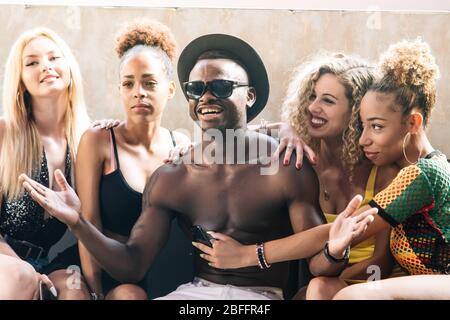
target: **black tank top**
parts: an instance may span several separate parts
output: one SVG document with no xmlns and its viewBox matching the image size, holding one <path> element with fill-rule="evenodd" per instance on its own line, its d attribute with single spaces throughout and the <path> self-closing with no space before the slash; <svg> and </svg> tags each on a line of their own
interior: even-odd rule
<svg viewBox="0 0 450 320">
<path fill-rule="evenodd" d="M 116 165 L 116 169 L 112 172 L 102 176 L 100 183 L 100 206 L 102 223 L 102 227 L 115 233 L 125 236 L 129 236 L 133 227 L 141 214 L 142 202 L 142 194 L 131 188 L 125 179 L 120 169 L 120 165 L 114 131 L 110 129 L 111 133 L 111 137 Z M 174 147 L 176 144 L 172 131 L 169 131 L 171 136 Z"/>
<path fill-rule="evenodd" d="M 0 220 L 0 234 L 7 235 L 17 240 L 22 240 L 27 241 L 43 248 L 47 253 L 51 246 L 58 242 L 64 234 L 67 228 L 66 225 L 50 216 L 47 220 L 44 215 L 44 209 L 30 197 L 32 196 L 26 190 L 20 198 L 8 201 L 4 195 L 1 207 Z M 43 151 L 42 160 L 39 169 L 32 174 L 32 178 L 49 188 L 49 175 L 45 151 Z M 65 166 L 65 178 L 71 186 L 71 159 L 68 145 L 66 149 Z"/>
</svg>

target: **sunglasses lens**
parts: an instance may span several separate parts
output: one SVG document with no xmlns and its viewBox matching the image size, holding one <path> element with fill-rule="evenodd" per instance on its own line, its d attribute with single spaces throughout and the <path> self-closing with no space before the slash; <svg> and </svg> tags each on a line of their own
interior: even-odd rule
<svg viewBox="0 0 450 320">
<path fill-rule="evenodd" d="M 186 94 L 189 98 L 194 99 L 198 99 L 203 95 L 205 88 L 205 83 L 201 81 L 192 81 L 194 82 L 190 82 L 186 83 L 185 88 Z"/>
<path fill-rule="evenodd" d="M 233 91 L 233 82 L 225 80 L 213 80 L 210 85 L 213 95 L 217 97 L 218 98 L 226 98 L 230 97 Z"/>
</svg>

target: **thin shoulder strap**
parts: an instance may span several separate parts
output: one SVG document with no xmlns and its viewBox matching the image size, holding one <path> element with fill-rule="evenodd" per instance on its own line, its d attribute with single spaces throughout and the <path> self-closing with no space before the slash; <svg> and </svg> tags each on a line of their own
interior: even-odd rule
<svg viewBox="0 0 450 320">
<path fill-rule="evenodd" d="M 172 131 L 173 130 L 169 130 L 169 131 L 172 141 L 174 148 L 176 145 L 176 141 L 174 137 L 174 135 Z"/>
<path fill-rule="evenodd" d="M 120 169 L 120 165 L 117 148 L 115 136 L 113 128 L 110 129 L 111 136 L 112 148 L 114 153 L 114 157 L 115 158 L 111 157 L 112 161 L 114 159 L 116 164 L 116 168 L 114 169 Z M 114 167 L 113 164 L 112 167 Z"/>
</svg>

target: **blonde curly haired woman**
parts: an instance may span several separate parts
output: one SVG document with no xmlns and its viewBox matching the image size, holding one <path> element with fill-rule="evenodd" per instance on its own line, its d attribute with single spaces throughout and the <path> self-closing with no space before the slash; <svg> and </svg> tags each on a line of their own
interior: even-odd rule
<svg viewBox="0 0 450 320">
<path fill-rule="evenodd" d="M 45 28 L 36 28 L 22 33 L 11 48 L 5 68 L 3 91 L 4 117 L 0 119 L 0 186 L 1 190 L 0 239 L 0 282 L 2 287 L 0 298 L 7 299 L 27 299 L 38 298 L 38 285 L 41 280 L 51 288 L 55 283 L 58 299 L 80 299 L 88 297 L 87 289 L 81 281 L 79 289 L 71 289 L 66 286 L 67 277 L 74 276 L 61 269 L 73 264 L 79 264 L 75 248 L 70 248 L 49 263 L 48 251 L 63 235 L 67 229 L 65 225 L 54 219 L 25 192 L 18 178 L 21 173 L 30 174 L 43 184 L 54 189 L 58 188 L 53 179 L 53 172 L 58 169 L 62 170 L 69 181 L 73 181 L 73 164 L 80 137 L 89 124 L 89 120 L 84 102 L 81 78 L 78 65 L 67 44 L 52 30 Z M 49 274 L 50 280 L 40 273 Z"/>
</svg>

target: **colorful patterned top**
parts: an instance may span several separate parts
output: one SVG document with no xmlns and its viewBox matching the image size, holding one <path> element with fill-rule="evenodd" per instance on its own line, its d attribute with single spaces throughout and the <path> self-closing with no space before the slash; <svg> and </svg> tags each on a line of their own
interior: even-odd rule
<svg viewBox="0 0 450 320">
<path fill-rule="evenodd" d="M 388 187 L 376 195 L 369 205 L 379 208 L 379 215 L 393 227 L 391 234 L 390 248 L 393 255 L 402 268 L 412 275 L 425 274 L 450 274 L 450 166 L 445 156 L 438 151 L 434 151 L 424 158 L 420 158 L 416 164 L 403 168 Z"/>
</svg>

